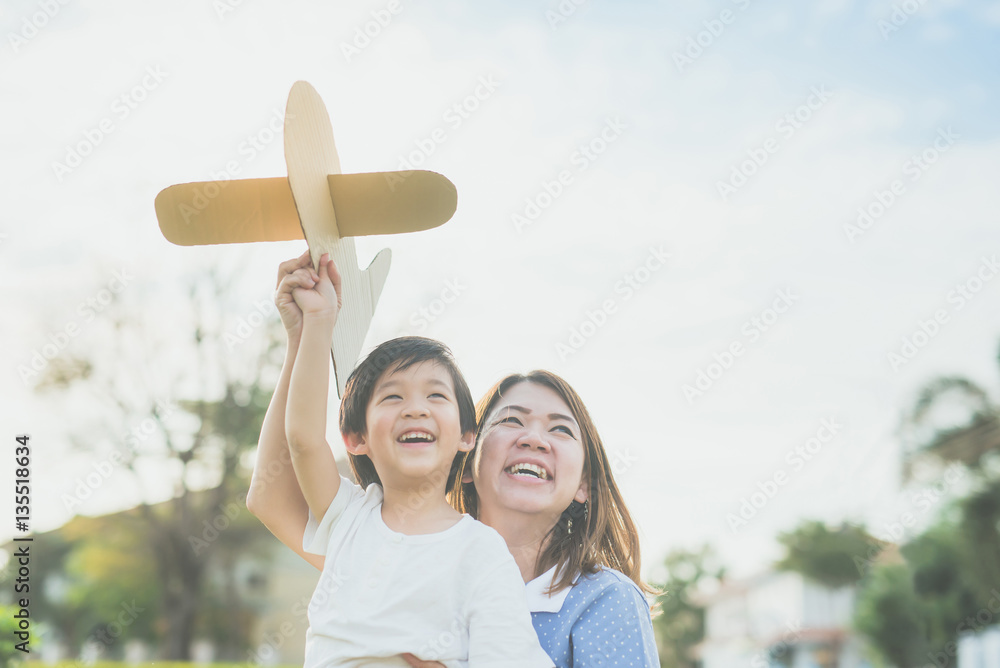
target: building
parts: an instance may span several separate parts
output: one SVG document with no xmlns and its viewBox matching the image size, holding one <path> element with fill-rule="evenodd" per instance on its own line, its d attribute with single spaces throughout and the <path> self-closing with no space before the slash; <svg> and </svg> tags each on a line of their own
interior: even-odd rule
<svg viewBox="0 0 1000 668">
<path fill-rule="evenodd" d="M 856 592 L 853 586 L 832 589 L 808 580 L 798 573 L 770 571 L 746 580 L 726 583 L 714 594 L 700 601 L 706 608 L 705 638 L 695 649 L 703 668 L 729 668 L 733 666 L 805 668 L 871 668 L 861 655 L 861 641 L 850 631 Z"/>
</svg>

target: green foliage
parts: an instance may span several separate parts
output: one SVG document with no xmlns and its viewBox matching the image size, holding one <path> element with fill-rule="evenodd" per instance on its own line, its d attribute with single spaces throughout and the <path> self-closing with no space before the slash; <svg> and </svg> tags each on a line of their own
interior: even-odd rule
<svg viewBox="0 0 1000 668">
<path fill-rule="evenodd" d="M 115 301 L 104 313 L 104 321 L 113 326 L 101 342 L 75 358 L 71 349 L 65 357 L 71 364 L 50 364 L 48 375 L 35 388 L 38 392 L 65 393 L 82 384 L 87 390 L 81 410 L 105 416 L 105 434 L 83 422 L 73 427 L 69 437 L 93 457 L 95 443 L 108 442 L 120 456 L 114 475 L 131 476 L 140 490 L 170 484 L 174 496 L 160 503 L 151 498 L 132 509 L 101 518 L 76 518 L 49 538 L 55 547 L 50 570 L 39 567 L 39 589 L 44 593 L 39 619 L 46 619 L 71 654 L 89 637 L 105 645 L 100 659 L 120 657 L 125 639 L 150 640 L 164 659 L 187 659 L 196 636 L 215 640 L 221 658 L 237 657 L 251 644 L 252 610 L 240 597 L 238 559 L 258 549 L 261 541 L 274 544 L 261 525 L 246 514 L 244 505 L 249 473 L 244 456 L 256 443 L 272 390 L 263 381 L 276 378 L 281 349 L 265 329 L 236 347 L 228 344 L 224 305 L 239 274 L 225 276 L 214 269 L 196 274 L 190 286 L 190 321 L 165 329 L 148 327 L 149 318 L 163 319 L 155 304 L 144 313 Z M 160 360 L 181 346 L 188 350 L 191 364 L 160 365 Z M 118 425 L 143 425 L 141 433 L 135 430 L 123 435 Z M 166 402 L 167 388 L 187 388 Z M 177 331 L 192 336 L 185 342 L 176 338 Z"/>
<path fill-rule="evenodd" d="M 835 530 L 818 521 L 806 521 L 792 531 L 781 534 L 777 540 L 786 547 L 786 556 L 775 565 L 780 569 L 797 572 L 814 581 L 832 588 L 856 584 L 864 574 L 864 569 L 857 564 L 868 562 L 872 549 L 885 544 L 866 532 L 863 526 L 856 526 L 845 523 Z"/>
<path fill-rule="evenodd" d="M 906 565 L 877 565 L 872 571 L 858 597 L 854 621 L 855 628 L 891 663 L 900 668 L 916 668 L 925 664 L 927 648 L 924 638 L 924 621 L 920 612 L 920 603 L 912 584 L 911 574 Z"/>
<path fill-rule="evenodd" d="M 971 494 L 960 502 L 962 538 L 969 547 L 969 562 L 976 586 L 979 590 L 986 591 L 1000 587 L 1000 480 L 994 480 L 984 484 L 980 490 Z"/>
<path fill-rule="evenodd" d="M 248 668 L 248 664 L 244 662 L 214 662 L 210 664 L 204 664 L 176 661 L 155 661 L 156 668 L 205 668 L 209 665 L 213 668 Z M 98 661 L 86 664 L 87 668 L 136 668 L 136 664 L 114 661 Z M 80 661 L 73 660 L 71 661 L 62 661 L 51 664 L 45 664 L 45 668 L 81 668 Z M 288 664 L 278 664 L 269 668 L 301 668 L 300 666 Z"/>
<path fill-rule="evenodd" d="M 26 657 L 24 653 L 16 649 L 15 645 L 18 641 L 14 634 L 18 629 L 18 625 L 13 616 L 21 609 L 16 606 L 0 606 L 0 668 L 7 668 L 13 665 L 16 660 Z"/>
<path fill-rule="evenodd" d="M 674 550 L 664 560 L 668 571 L 668 581 L 660 587 L 664 592 L 657 600 L 661 613 L 654 618 L 654 627 L 657 633 L 661 665 L 665 668 L 689 668 L 695 665 L 689 654 L 691 648 L 704 638 L 704 608 L 693 600 L 699 586 L 712 581 L 718 581 L 724 574 L 724 569 L 718 566 L 714 552 L 706 544 L 697 551 Z"/>
</svg>

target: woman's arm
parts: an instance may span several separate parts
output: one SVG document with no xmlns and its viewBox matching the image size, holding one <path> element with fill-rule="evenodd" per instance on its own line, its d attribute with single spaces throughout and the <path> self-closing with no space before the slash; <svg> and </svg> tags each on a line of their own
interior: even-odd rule
<svg viewBox="0 0 1000 668">
<path fill-rule="evenodd" d="M 290 376 L 299 345 L 300 333 L 290 334 L 286 354 L 276 387 L 263 422 L 256 459 L 246 502 L 249 510 L 283 543 L 318 569 L 322 569 L 325 557 L 303 551 L 303 537 L 308 515 L 308 507 L 294 472 L 285 433 L 285 416 Z"/>
<path fill-rule="evenodd" d="M 340 476 L 330 447 L 326 440 L 327 408 L 331 361 L 330 352 L 333 331 L 340 305 L 340 277 L 328 254 L 324 254 L 320 261 L 318 280 L 313 288 L 298 287 L 292 290 L 292 296 L 302 312 L 303 323 L 301 340 L 292 366 L 284 426 L 293 468 L 304 498 L 313 515 L 319 520 L 323 517 L 340 487 Z"/>
<path fill-rule="evenodd" d="M 303 539 L 308 513 L 308 507 L 294 472 L 285 433 L 286 408 L 291 373 L 301 340 L 303 320 L 302 312 L 293 297 L 293 290 L 300 288 L 308 289 L 315 286 L 319 276 L 312 267 L 308 249 L 299 258 L 280 263 L 276 283 L 275 303 L 288 337 L 286 354 L 276 387 L 263 422 L 246 506 L 279 540 L 316 567 L 322 569 L 324 557 L 303 551 Z"/>
</svg>

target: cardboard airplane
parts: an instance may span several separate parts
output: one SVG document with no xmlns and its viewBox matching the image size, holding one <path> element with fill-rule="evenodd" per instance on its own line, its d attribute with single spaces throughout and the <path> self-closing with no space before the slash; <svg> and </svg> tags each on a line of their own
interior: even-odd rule
<svg viewBox="0 0 1000 668">
<path fill-rule="evenodd" d="M 349 375 L 357 361 L 389 269 L 390 250 L 380 250 L 366 270 L 359 269 L 353 237 L 421 231 L 439 226 L 451 218 L 457 207 L 457 189 L 445 176 L 427 171 L 342 174 L 328 112 L 314 87 L 300 80 L 291 87 L 284 120 L 284 151 L 288 173 L 286 177 L 178 184 L 160 191 L 154 202 L 161 231 L 168 240 L 179 245 L 199 245 L 306 239 L 315 269 L 322 254 L 329 252 L 341 274 L 343 304 L 333 336 L 332 353 L 338 396 L 342 396 Z"/>
</svg>

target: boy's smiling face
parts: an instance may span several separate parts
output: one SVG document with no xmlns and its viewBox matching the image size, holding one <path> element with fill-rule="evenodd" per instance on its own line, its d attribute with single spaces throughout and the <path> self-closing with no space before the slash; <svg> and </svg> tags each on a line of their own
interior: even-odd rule
<svg viewBox="0 0 1000 668">
<path fill-rule="evenodd" d="M 430 477 L 435 486 L 444 487 L 455 456 L 458 452 L 471 450 L 474 443 L 474 434 L 461 434 L 459 409 L 451 376 L 446 368 L 434 361 L 423 361 L 402 370 L 391 366 L 377 381 L 366 411 L 366 434 L 345 436 L 345 443 L 349 452 L 356 455 L 367 455 L 372 461 L 384 486 L 401 487 L 419 486 Z"/>
</svg>

